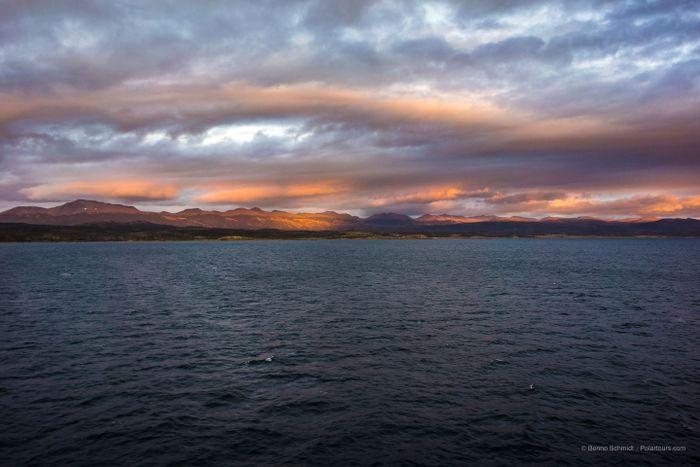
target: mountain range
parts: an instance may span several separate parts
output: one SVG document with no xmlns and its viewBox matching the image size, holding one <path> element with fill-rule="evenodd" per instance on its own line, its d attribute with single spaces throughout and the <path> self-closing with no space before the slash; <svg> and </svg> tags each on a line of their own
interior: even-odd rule
<svg viewBox="0 0 700 467">
<path fill-rule="evenodd" d="M 586 217 L 569 218 L 549 217 L 541 219 L 522 217 L 476 216 L 468 217 L 445 214 L 425 214 L 417 218 L 395 213 L 382 213 L 363 218 L 348 214 L 329 211 L 317 213 L 295 213 L 275 210 L 267 211 L 257 208 L 240 208 L 222 211 L 193 208 L 175 212 L 162 211 L 158 212 L 143 211 L 131 206 L 88 200 L 76 200 L 59 206 L 48 208 L 32 206 L 19 206 L 0 213 L 0 224 L 27 224 L 49 226 L 77 226 L 87 224 L 151 224 L 174 227 L 246 230 L 271 229 L 289 231 L 357 231 L 380 232 L 420 232 L 442 234 L 481 235 L 546 235 L 550 234 L 583 235 L 700 235 L 700 219 L 675 219 L 633 218 L 613 221 Z"/>
</svg>

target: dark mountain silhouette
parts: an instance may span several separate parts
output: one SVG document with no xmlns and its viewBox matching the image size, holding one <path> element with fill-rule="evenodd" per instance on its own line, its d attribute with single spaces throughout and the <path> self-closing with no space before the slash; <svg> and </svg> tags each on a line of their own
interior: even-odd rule
<svg viewBox="0 0 700 467">
<path fill-rule="evenodd" d="M 635 218 L 611 221 L 587 217 L 567 218 L 548 217 L 540 220 L 522 217 L 477 216 L 467 217 L 444 214 L 435 215 L 426 214 L 417 218 L 395 213 L 382 213 L 363 218 L 331 211 L 316 213 L 293 213 L 282 211 L 266 211 L 259 208 L 239 208 L 223 211 L 192 208 L 173 213 L 165 211 L 158 212 L 142 211 L 132 206 L 88 200 L 77 200 L 59 206 L 48 208 L 29 206 L 15 207 L 0 214 L 0 223 L 17 225 L 60 226 L 100 225 L 108 231 L 122 224 L 152 225 L 179 228 L 218 229 L 242 231 L 264 230 L 322 232 L 338 232 L 359 231 L 381 233 L 474 236 L 534 236 L 557 235 L 618 236 L 660 235 L 675 236 L 700 236 L 700 219 L 643 219 Z M 18 228 L 4 225 L 4 231 Z"/>
<path fill-rule="evenodd" d="M 391 228 L 402 228 L 411 227 L 415 225 L 414 219 L 406 215 L 394 213 L 381 213 L 370 216 L 362 221 L 365 224 L 371 226 Z"/>
</svg>

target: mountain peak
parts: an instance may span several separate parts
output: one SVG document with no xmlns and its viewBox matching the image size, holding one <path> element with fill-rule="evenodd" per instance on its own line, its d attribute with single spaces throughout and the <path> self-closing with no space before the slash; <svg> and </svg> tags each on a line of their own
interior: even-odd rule
<svg viewBox="0 0 700 467">
<path fill-rule="evenodd" d="M 49 208 L 48 211 L 53 215 L 91 214 L 117 213 L 124 214 L 135 214 L 140 211 L 135 207 L 118 204 L 105 203 L 99 201 L 82 199 L 78 199 L 53 208 Z"/>
<path fill-rule="evenodd" d="M 182 215 L 195 215 L 200 214 L 204 212 L 206 212 L 199 208 L 190 208 L 179 211 L 175 214 Z"/>
</svg>

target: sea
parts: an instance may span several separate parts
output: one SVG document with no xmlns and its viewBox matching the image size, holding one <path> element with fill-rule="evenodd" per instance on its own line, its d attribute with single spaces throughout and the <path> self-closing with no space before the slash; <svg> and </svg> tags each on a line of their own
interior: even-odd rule
<svg viewBox="0 0 700 467">
<path fill-rule="evenodd" d="M 0 244 L 0 462 L 1 466 L 198 465 L 697 465 L 700 461 L 700 239 L 580 239 L 509 239 L 339 240 Z"/>
</svg>

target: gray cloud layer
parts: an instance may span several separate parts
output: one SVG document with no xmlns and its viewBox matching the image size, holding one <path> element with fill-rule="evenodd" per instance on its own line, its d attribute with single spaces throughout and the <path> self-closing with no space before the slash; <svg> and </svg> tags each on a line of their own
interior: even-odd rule
<svg viewBox="0 0 700 467">
<path fill-rule="evenodd" d="M 29 201 L 60 201 L 80 195 L 164 205 L 239 204 L 284 208 L 327 208 L 371 212 L 377 210 L 529 213 L 698 215 L 700 168 L 700 5 L 691 1 L 622 2 L 490 1 L 453 2 L 383 1 L 135 2 L 21 1 L 0 1 L 0 206 Z"/>
</svg>

